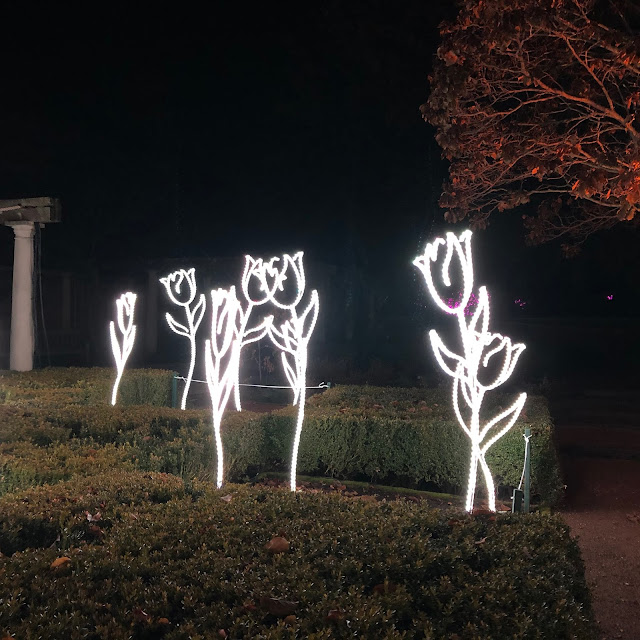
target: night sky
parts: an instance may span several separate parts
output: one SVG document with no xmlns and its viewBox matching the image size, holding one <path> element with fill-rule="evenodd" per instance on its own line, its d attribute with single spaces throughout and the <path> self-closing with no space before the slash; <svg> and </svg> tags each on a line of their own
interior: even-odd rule
<svg viewBox="0 0 640 640">
<path fill-rule="evenodd" d="M 243 5 L 201 13 L 175 5 L 172 13 L 85 5 L 85 13 L 64 14 L 60 6 L 4 5 L 2 47 L 2 98 L 0 102 L 0 197 L 56 196 L 62 199 L 63 222 L 43 231 L 43 268 L 83 268 L 142 259 L 256 255 L 303 249 L 312 259 L 338 265 L 355 262 L 377 286 L 389 286 L 392 296 L 399 282 L 416 279 L 410 261 L 434 234 L 446 228 L 437 201 L 446 170 L 431 128 L 420 119 L 419 106 L 428 96 L 427 76 L 438 44 L 437 24 L 452 13 L 451 2 L 333 1 L 318 3 Z M 508 297 L 527 296 L 530 312 L 555 313 L 601 310 L 637 311 L 638 236 L 627 232 L 608 233 L 588 244 L 581 257 L 569 262 L 561 258 L 559 247 L 526 248 L 519 211 L 506 214 L 477 238 L 478 268 L 485 281 L 498 278 Z M 11 230 L 1 230 L 3 265 L 12 262 Z M 607 307 L 606 294 L 616 292 L 616 299 Z"/>
</svg>

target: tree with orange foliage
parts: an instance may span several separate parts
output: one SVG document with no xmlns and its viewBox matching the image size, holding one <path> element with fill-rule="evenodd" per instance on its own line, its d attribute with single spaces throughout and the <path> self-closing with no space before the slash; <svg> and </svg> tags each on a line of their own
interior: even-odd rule
<svg viewBox="0 0 640 640">
<path fill-rule="evenodd" d="M 574 248 L 593 232 L 640 219 L 640 89 L 640 11 L 636 3 L 623 0 L 465 0 L 455 22 L 440 25 L 441 42 L 431 78 L 431 95 L 421 109 L 424 119 L 437 128 L 436 138 L 450 164 L 449 177 L 440 200 L 447 220 L 455 222 L 468 218 L 472 227 L 484 229 L 492 212 L 509 210 L 528 202 L 537 207 L 536 215 L 524 216 L 529 239 L 536 243 L 563 237 L 565 250 Z"/>
</svg>

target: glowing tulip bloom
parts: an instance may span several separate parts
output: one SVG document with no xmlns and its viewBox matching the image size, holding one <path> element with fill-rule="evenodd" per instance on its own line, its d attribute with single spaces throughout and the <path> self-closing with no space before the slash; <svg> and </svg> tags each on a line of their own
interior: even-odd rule
<svg viewBox="0 0 640 640">
<path fill-rule="evenodd" d="M 192 308 L 192 304 L 196 298 L 197 290 L 195 278 L 195 268 L 187 270 L 181 269 L 172 273 L 166 277 L 160 278 L 160 282 L 164 285 L 167 295 L 174 304 L 184 307 L 187 322 L 186 326 L 176 321 L 168 311 L 165 316 L 167 322 L 172 331 L 189 339 L 191 357 L 180 409 L 186 409 L 186 402 L 192 381 L 196 358 L 196 334 L 205 312 L 206 306 L 206 300 L 204 294 L 200 294 L 197 304 Z"/>
<path fill-rule="evenodd" d="M 111 404 L 115 406 L 116 402 L 118 389 L 124 370 L 126 362 L 133 348 L 136 334 L 136 327 L 134 323 L 134 314 L 136 299 L 136 294 L 127 291 L 116 300 L 117 314 L 117 325 L 122 335 L 122 347 L 117 335 L 114 321 L 110 321 L 110 333 L 112 350 L 116 363 L 117 373 L 112 392 Z"/>
<path fill-rule="evenodd" d="M 503 411 L 481 426 L 480 414 L 485 394 L 501 385 L 510 377 L 525 346 L 524 344 L 512 344 L 511 339 L 500 334 L 489 332 L 489 297 L 485 287 L 479 287 L 477 305 L 469 320 L 465 318 L 465 309 L 472 293 L 473 283 L 473 271 L 470 245 L 471 231 L 464 231 L 459 238 L 452 233 L 447 233 L 446 239 L 438 238 L 427 246 L 423 255 L 415 259 L 414 263 L 423 273 L 428 289 L 437 305 L 445 312 L 456 316 L 462 344 L 462 353 L 458 354 L 447 347 L 434 329 L 429 332 L 430 342 L 437 361 L 443 371 L 453 378 L 453 407 L 458 422 L 471 441 L 471 456 L 466 503 L 467 511 L 473 511 L 478 464 L 481 468 L 487 489 L 489 508 L 495 512 L 495 489 L 493 479 L 485 459 L 488 449 L 513 426 L 526 400 L 526 393 L 521 393 L 507 410 Z M 442 260 L 441 279 L 445 286 L 451 287 L 450 270 L 454 255 L 462 275 L 462 291 L 459 304 L 452 309 L 440 295 L 434 282 L 433 272 L 438 261 Z M 440 250 L 444 245 L 444 258 Z"/>
<path fill-rule="evenodd" d="M 217 454 L 216 487 L 221 488 L 224 478 L 224 463 L 221 430 L 221 422 L 231 393 L 237 383 L 238 373 L 238 362 L 235 357 L 235 349 L 238 344 L 243 345 L 262 338 L 266 335 L 273 316 L 266 317 L 260 325 L 247 332 L 244 337 L 240 333 L 243 322 L 243 310 L 236 296 L 235 287 L 226 290 L 221 288 L 211 291 L 211 310 L 212 318 L 210 339 L 205 341 L 205 361 L 207 382 L 212 404 L 214 434 Z"/>
</svg>

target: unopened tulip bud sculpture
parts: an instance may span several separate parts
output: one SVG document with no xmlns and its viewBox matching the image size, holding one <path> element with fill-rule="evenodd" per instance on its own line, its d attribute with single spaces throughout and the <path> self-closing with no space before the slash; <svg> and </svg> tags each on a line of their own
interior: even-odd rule
<svg viewBox="0 0 640 640">
<path fill-rule="evenodd" d="M 256 260 L 246 255 L 245 269 L 242 279 L 242 290 L 247 303 L 241 323 L 235 356 L 237 362 L 235 371 L 239 370 L 240 349 L 246 344 L 260 339 L 263 335 L 264 320 L 256 329 L 246 330 L 250 313 L 255 306 L 271 302 L 278 308 L 289 313 L 289 318 L 279 327 L 273 326 L 271 316 L 267 325 L 268 333 L 273 343 L 282 351 L 281 356 L 286 377 L 293 390 L 293 404 L 299 407 L 293 446 L 290 485 L 292 491 L 296 491 L 296 477 L 297 455 L 304 416 L 308 343 L 317 319 L 319 302 L 317 290 L 312 291 L 309 304 L 299 316 L 297 309 L 305 293 L 306 284 L 303 263 L 303 251 L 292 255 L 284 254 L 282 258 L 275 257 L 266 262 L 260 258 Z M 240 410 L 239 381 L 236 385 L 236 407 Z"/>
<path fill-rule="evenodd" d="M 302 251 L 292 257 L 285 254 L 283 267 L 278 276 L 278 284 L 272 296 L 273 303 L 279 308 L 288 311 L 290 317 L 278 328 L 272 324 L 269 328 L 269 334 L 274 344 L 282 351 L 281 358 L 286 377 L 294 392 L 293 405 L 299 405 L 293 446 L 290 479 L 290 491 L 296 491 L 297 456 L 304 417 L 306 394 L 306 377 L 308 344 L 317 320 L 319 308 L 318 291 L 312 290 L 308 306 L 298 315 L 297 307 L 302 300 L 305 290 L 305 280 Z M 292 299 L 287 301 L 284 294 L 284 282 L 287 278 L 287 273 L 291 273 L 295 279 L 295 286 Z"/>
<path fill-rule="evenodd" d="M 212 315 L 211 336 L 205 343 L 205 354 L 206 376 L 212 403 L 213 423 L 217 454 L 217 469 L 216 484 L 218 488 L 222 487 L 224 476 L 223 451 L 221 432 L 221 421 L 232 391 L 237 386 L 239 358 L 236 358 L 236 349 L 241 349 L 242 345 L 258 340 L 265 336 L 272 320 L 271 316 L 266 317 L 259 326 L 245 332 L 244 337 L 241 332 L 246 325 L 245 314 L 236 296 L 235 288 L 211 290 L 211 311 Z"/>
<path fill-rule="evenodd" d="M 136 332 L 136 327 L 134 323 L 134 312 L 136 300 L 136 294 L 129 292 L 123 294 L 116 300 L 117 312 L 117 325 L 119 330 L 122 335 L 122 346 L 120 343 L 116 330 L 116 325 L 113 320 L 110 323 L 110 333 L 112 349 L 116 363 L 117 373 L 112 392 L 111 404 L 115 406 L 116 402 L 118 389 L 124 370 L 126 362 L 133 348 Z"/>
<path fill-rule="evenodd" d="M 200 294 L 197 304 L 192 308 L 192 304 L 196 298 L 197 290 L 195 278 L 195 268 L 187 270 L 183 269 L 178 270 L 165 277 L 160 279 L 170 299 L 174 304 L 184 307 L 187 322 L 186 326 L 176 321 L 168 311 L 165 316 L 167 322 L 172 331 L 189 339 L 191 354 L 190 362 L 181 403 L 181 409 L 185 409 L 188 395 L 193 377 L 196 357 L 196 336 L 198 328 L 204 316 L 206 305 L 205 294 Z"/>
<path fill-rule="evenodd" d="M 453 406 L 458 422 L 471 441 L 471 457 L 465 510 L 472 512 L 477 478 L 477 469 L 480 465 L 487 489 L 489 510 L 495 511 L 495 487 L 485 456 L 490 447 L 513 426 L 525 403 L 527 393 L 521 393 L 509 408 L 499 413 L 481 426 L 480 415 L 485 394 L 497 388 L 509 378 L 525 345 L 512 343 L 510 338 L 489 331 L 489 301 L 486 287 L 479 287 L 477 307 L 467 321 L 465 311 L 473 290 L 473 268 L 471 254 L 471 231 L 466 230 L 458 237 L 450 232 L 446 234 L 446 239 L 438 238 L 427 246 L 423 255 L 416 258 L 413 264 L 422 271 L 430 294 L 440 309 L 457 318 L 463 353 L 456 353 L 448 348 L 434 329 L 428 333 L 435 357 L 442 369 L 453 378 Z M 452 295 L 442 296 L 437 289 L 443 285 L 448 288 L 452 287 L 451 276 L 452 265 L 461 272 L 461 293 L 458 305 L 448 306 Z M 434 273 L 439 266 L 439 273 Z"/>
<path fill-rule="evenodd" d="M 254 308 L 271 302 L 273 294 L 279 283 L 278 281 L 279 271 L 275 265 L 279 258 L 273 258 L 266 263 L 262 258 L 255 259 L 246 254 L 244 270 L 241 281 L 241 289 L 247 305 L 242 309 L 237 339 L 234 344 L 233 355 L 236 374 L 234 397 L 236 409 L 241 412 L 240 387 L 239 378 L 240 358 L 242 347 L 249 343 L 258 341 L 266 334 L 262 331 L 266 318 L 253 328 L 248 328 Z"/>
</svg>

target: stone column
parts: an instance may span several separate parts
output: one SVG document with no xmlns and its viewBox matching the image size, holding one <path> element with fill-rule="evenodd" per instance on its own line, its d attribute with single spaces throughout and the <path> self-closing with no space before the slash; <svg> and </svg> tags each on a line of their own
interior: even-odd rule
<svg viewBox="0 0 640 640">
<path fill-rule="evenodd" d="M 34 222 L 13 222 L 8 224 L 13 228 L 15 235 L 12 298 L 10 357 L 10 369 L 18 371 L 28 371 L 33 369 L 34 340 L 34 333 L 32 309 L 33 291 L 32 286 L 34 263 L 33 246 Z"/>
</svg>

